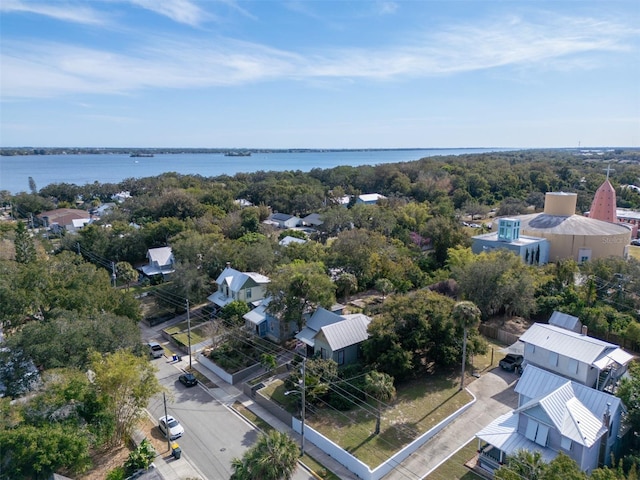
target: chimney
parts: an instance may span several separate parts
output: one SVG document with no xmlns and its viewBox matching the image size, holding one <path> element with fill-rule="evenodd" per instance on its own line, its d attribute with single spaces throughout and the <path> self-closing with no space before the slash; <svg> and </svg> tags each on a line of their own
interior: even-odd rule
<svg viewBox="0 0 640 480">
<path fill-rule="evenodd" d="M 587 332 L 588 328 L 587 325 L 583 325 L 582 328 L 581 333 L 583 336 L 587 336 Z"/>
<path fill-rule="evenodd" d="M 608 429 L 610 424 L 611 416 L 610 408 L 612 403 L 608 402 L 607 403 L 607 408 L 603 416 L 603 426 L 607 428 Z"/>
<path fill-rule="evenodd" d="M 226 268 L 231 268 L 231 264 L 230 262 L 226 262 Z"/>
</svg>

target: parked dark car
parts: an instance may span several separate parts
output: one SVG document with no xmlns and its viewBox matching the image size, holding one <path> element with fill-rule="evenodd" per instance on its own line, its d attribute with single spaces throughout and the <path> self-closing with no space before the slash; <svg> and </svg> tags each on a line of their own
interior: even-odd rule
<svg viewBox="0 0 640 480">
<path fill-rule="evenodd" d="M 196 386 L 198 382 L 195 376 L 191 373 L 184 373 L 186 374 L 181 374 L 179 377 L 179 381 L 185 385 L 187 387 L 189 387 Z"/>
<path fill-rule="evenodd" d="M 507 354 L 504 359 L 499 362 L 499 366 L 503 369 L 509 371 L 516 371 L 520 374 L 522 369 L 523 356 L 511 354 Z"/>
</svg>

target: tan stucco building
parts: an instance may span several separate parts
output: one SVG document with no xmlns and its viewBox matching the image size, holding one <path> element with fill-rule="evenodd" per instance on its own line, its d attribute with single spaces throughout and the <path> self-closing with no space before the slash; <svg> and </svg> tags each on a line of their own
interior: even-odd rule
<svg viewBox="0 0 640 480">
<path fill-rule="evenodd" d="M 544 238 L 548 240 L 550 245 L 548 262 L 553 262 L 563 259 L 571 258 L 579 262 L 614 256 L 626 258 L 631 237 L 631 231 L 628 227 L 618 223 L 613 223 L 594 219 L 575 214 L 578 194 L 562 192 L 550 192 L 546 194 L 544 212 L 536 214 L 517 216 L 520 221 L 522 235 Z"/>
</svg>

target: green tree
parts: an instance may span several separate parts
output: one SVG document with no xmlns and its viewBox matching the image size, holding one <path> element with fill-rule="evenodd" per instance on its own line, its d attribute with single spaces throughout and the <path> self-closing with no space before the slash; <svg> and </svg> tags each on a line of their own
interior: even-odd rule
<svg viewBox="0 0 640 480">
<path fill-rule="evenodd" d="M 456 302 L 453 308 L 452 315 L 454 320 L 459 327 L 463 329 L 462 368 L 460 390 L 464 390 L 464 384 L 466 365 L 466 354 L 468 330 L 477 326 L 480 320 L 481 313 L 477 306 L 472 302 L 466 301 Z"/>
<path fill-rule="evenodd" d="M 271 278 L 267 290 L 272 299 L 268 307 L 270 312 L 278 316 L 284 323 L 296 322 L 300 330 L 303 324 L 303 314 L 312 311 L 319 306 L 329 308 L 335 301 L 335 286 L 325 271 L 324 265 L 318 262 L 310 263 L 296 261 L 290 264 L 280 267 Z"/>
<path fill-rule="evenodd" d="M 381 412 L 383 403 L 391 401 L 396 395 L 396 390 L 394 384 L 394 378 L 387 374 L 375 371 L 371 371 L 365 377 L 365 391 L 377 400 L 377 409 L 376 424 L 374 434 L 376 435 L 380 434 Z"/>
<path fill-rule="evenodd" d="M 494 472 L 494 478 L 497 480 L 520 480 L 523 478 L 530 480 L 541 480 L 547 464 L 543 461 L 541 453 L 537 451 L 532 452 L 524 449 L 517 451 L 515 455 L 507 457 L 507 462 Z"/>
<path fill-rule="evenodd" d="M 130 288 L 131 283 L 137 281 L 139 275 L 138 271 L 133 268 L 130 263 L 126 262 L 117 262 L 116 267 L 117 277 L 126 284 L 127 290 Z"/>
<path fill-rule="evenodd" d="M 242 458 L 233 458 L 232 463 L 233 472 L 230 480 L 287 480 L 291 479 L 296 468 L 299 452 L 297 445 L 287 434 L 273 429 L 267 434 L 260 435 L 256 444 L 246 451 Z"/>
<path fill-rule="evenodd" d="M 9 453 L 3 456 L 2 474 L 7 478 L 40 479 L 49 478 L 52 474 L 61 469 L 67 469 L 78 474 L 85 472 L 91 464 L 91 459 L 89 455 L 89 442 L 87 433 L 70 426 L 63 425 L 56 423 L 45 423 L 37 426 L 23 424 L 15 428 L 0 430 L 0 444 L 4 453 Z"/>
<path fill-rule="evenodd" d="M 388 294 L 393 292 L 394 287 L 391 281 L 385 278 L 379 278 L 375 283 L 375 289 L 379 291 L 383 296 L 383 301 Z"/>
<path fill-rule="evenodd" d="M 424 228 L 424 236 L 431 238 L 431 242 L 433 249 L 433 255 L 437 266 L 443 266 L 447 259 L 447 252 L 449 248 L 460 246 L 468 246 L 470 242 L 468 237 L 457 223 L 453 219 L 439 216 L 429 219 Z"/>
<path fill-rule="evenodd" d="M 337 294 L 341 295 L 345 302 L 348 300 L 350 293 L 356 292 L 358 288 L 358 284 L 356 276 L 350 273 L 341 273 L 336 280 Z"/>
<path fill-rule="evenodd" d="M 139 357 L 125 350 L 120 350 L 114 353 L 103 355 L 95 352 L 90 356 L 91 364 L 90 368 L 95 374 L 94 382 L 99 401 L 105 406 L 105 410 L 115 419 L 116 424 L 110 443 L 116 446 L 129 438 L 138 420 L 143 417 L 145 408 L 151 397 L 161 391 L 161 387 L 155 375 L 156 367 L 144 357 Z"/>
<path fill-rule="evenodd" d="M 29 233 L 24 223 L 19 220 L 16 225 L 14 245 L 15 247 L 15 260 L 19 263 L 24 264 L 33 262 L 36 258 L 36 251 L 34 242 Z"/>
<path fill-rule="evenodd" d="M 250 309 L 246 302 L 236 300 L 231 302 L 226 305 L 219 311 L 218 316 L 219 317 L 224 320 L 226 325 L 243 326 L 244 322 L 243 316 L 250 311 Z"/>
</svg>

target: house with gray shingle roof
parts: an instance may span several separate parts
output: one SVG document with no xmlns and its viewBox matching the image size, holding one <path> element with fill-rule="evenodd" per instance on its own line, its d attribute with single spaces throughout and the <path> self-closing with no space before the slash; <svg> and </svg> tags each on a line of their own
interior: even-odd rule
<svg viewBox="0 0 640 480">
<path fill-rule="evenodd" d="M 608 393 L 596 390 L 530 364 L 526 368 L 515 389 L 519 396 L 518 408 L 498 418 L 477 433 L 479 452 L 478 465 L 491 473 L 519 450 L 538 451 L 545 462 L 550 462 L 561 452 L 575 460 L 583 471 L 589 473 L 600 465 L 611 465 L 611 453 L 617 454 L 619 445 L 622 416 L 625 410 L 620 399 Z"/>
</svg>

